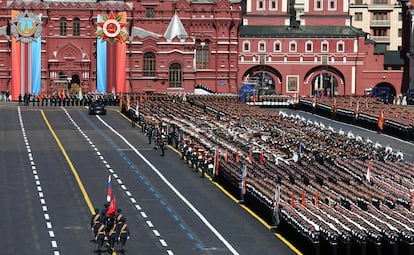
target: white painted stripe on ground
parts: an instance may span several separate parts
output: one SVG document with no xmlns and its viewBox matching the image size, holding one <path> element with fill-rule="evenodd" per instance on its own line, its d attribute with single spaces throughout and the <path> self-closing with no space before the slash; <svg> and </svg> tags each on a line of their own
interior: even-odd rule
<svg viewBox="0 0 414 255">
<path fill-rule="evenodd" d="M 205 216 L 178 191 L 156 167 L 145 157 L 124 137 L 107 123 L 99 116 L 96 117 L 115 134 L 121 139 L 141 158 L 160 178 L 187 206 L 191 209 L 196 216 L 200 218 L 200 219 L 216 236 L 229 250 L 233 254 L 239 254 L 235 249 L 217 230 L 205 217 Z"/>
<path fill-rule="evenodd" d="M 136 201 L 132 196 L 131 192 L 129 192 L 126 186 L 122 184 L 122 181 L 115 172 L 100 153 L 96 147 L 89 138 L 85 135 L 84 134 L 85 139 L 89 141 L 90 141 L 91 146 L 96 152 L 97 150 L 97 155 L 101 155 L 99 158 L 102 160 L 103 164 L 105 164 L 109 171 L 121 186 L 121 187 L 130 198 L 131 201 L 139 212 L 142 208 L 140 206 L 136 204 Z M 70 116 L 66 109 L 62 107 L 68 117 L 71 121 L 74 126 L 78 126 Z M 153 226 L 152 222 L 148 220 L 146 222 L 149 227 L 152 228 Z M 144 212 L 140 212 L 143 217 L 143 218 L 147 218 L 147 216 Z M 160 236 L 159 232 L 157 231 L 153 233 L 159 236 Z M 164 242 L 166 246 L 166 244 L 165 240 L 160 240 L 160 242 Z M 171 253 L 168 254 L 172 254 L 172 251 Z M 80 128 L 77 129 L 80 130 Z"/>
<path fill-rule="evenodd" d="M 146 224 L 149 226 L 147 227 L 153 228 L 154 226 L 151 221 L 148 220 L 147 222 L 146 220 Z"/>
<path fill-rule="evenodd" d="M 147 218 L 147 216 L 145 212 L 141 212 L 141 216 L 144 218 Z"/>
<path fill-rule="evenodd" d="M 160 233 L 158 232 L 159 231 L 154 229 L 153 232 L 156 237 L 159 237 L 160 235 Z"/>
<path fill-rule="evenodd" d="M 165 240 L 163 239 L 158 240 L 160 241 L 161 245 L 165 247 L 168 246 Z"/>
</svg>

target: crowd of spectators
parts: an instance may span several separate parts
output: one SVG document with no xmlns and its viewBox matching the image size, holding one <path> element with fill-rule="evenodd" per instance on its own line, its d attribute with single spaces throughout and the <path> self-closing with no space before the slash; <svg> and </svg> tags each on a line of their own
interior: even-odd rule
<svg viewBox="0 0 414 255">
<path fill-rule="evenodd" d="M 384 112 L 384 118 L 391 121 L 405 125 L 409 125 L 414 126 L 414 108 L 409 107 L 398 104 L 387 104 L 380 100 L 376 97 L 364 96 L 338 96 L 334 97 L 303 97 L 299 100 L 304 100 L 311 101 L 315 105 L 321 104 L 332 108 L 332 112 L 335 106 L 337 110 L 341 110 L 340 109 L 352 112 L 356 114 L 364 114 L 375 118 L 379 117 L 380 112 Z"/>
<path fill-rule="evenodd" d="M 147 99 L 140 95 L 134 95 L 126 99 L 131 104 L 125 110 L 142 125 L 147 125 L 151 122 L 160 127 L 162 134 L 169 137 L 168 143 L 179 149 L 183 158 L 196 168 L 200 167 L 217 181 L 221 181 L 234 190 L 240 188 L 240 199 L 252 198 L 260 202 L 259 213 L 265 214 L 269 211 L 272 216 L 268 223 L 277 225 L 281 219 L 313 242 L 324 240 L 332 244 L 357 242 L 381 244 L 414 243 L 413 200 L 414 202 L 413 162 L 404 160 L 402 153 L 360 137 L 306 119 L 300 116 L 283 112 L 268 111 L 239 102 L 237 96 L 218 96 L 154 95 Z M 369 98 L 347 98 L 335 99 L 338 107 L 355 110 L 356 103 L 363 112 L 377 114 L 380 108 L 386 111 L 396 106 L 385 106 Z M 406 110 L 400 108 L 398 118 L 408 122 L 413 121 L 410 116 L 403 114 Z M 317 102 L 333 105 L 334 99 L 326 98 Z"/>
</svg>

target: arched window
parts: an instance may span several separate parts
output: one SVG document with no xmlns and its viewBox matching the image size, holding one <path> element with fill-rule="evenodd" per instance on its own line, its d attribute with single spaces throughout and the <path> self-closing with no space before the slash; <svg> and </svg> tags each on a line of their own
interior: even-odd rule
<svg viewBox="0 0 414 255">
<path fill-rule="evenodd" d="M 80 19 L 76 17 L 73 20 L 73 36 L 80 36 Z"/>
<path fill-rule="evenodd" d="M 67 22 L 66 18 L 62 17 L 61 19 L 60 17 L 60 36 L 66 36 L 67 34 Z"/>
<path fill-rule="evenodd" d="M 170 65 L 169 72 L 169 87 L 173 88 L 177 88 L 182 87 L 183 76 L 182 67 L 179 63 L 174 63 Z"/>
<path fill-rule="evenodd" d="M 148 77 L 153 77 L 155 76 L 156 66 L 156 58 L 154 53 L 152 52 L 146 52 L 143 57 L 143 76 Z"/>
<path fill-rule="evenodd" d="M 206 41 L 201 41 L 197 40 L 196 43 L 196 68 L 199 69 L 208 69 L 209 67 L 209 51 L 210 53 L 209 44 L 210 44 L 208 40 Z"/>
</svg>

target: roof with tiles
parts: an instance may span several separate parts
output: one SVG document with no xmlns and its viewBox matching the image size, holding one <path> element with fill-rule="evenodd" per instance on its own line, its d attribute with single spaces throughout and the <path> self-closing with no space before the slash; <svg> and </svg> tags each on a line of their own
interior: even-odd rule
<svg viewBox="0 0 414 255">
<path fill-rule="evenodd" d="M 249 25 L 245 26 L 240 26 L 240 37 L 254 37 L 269 38 L 292 37 L 318 37 L 322 38 L 331 37 L 365 37 L 366 33 L 354 27 L 348 26 L 302 26 L 298 28 L 293 28 L 289 26 L 255 25 Z"/>
</svg>

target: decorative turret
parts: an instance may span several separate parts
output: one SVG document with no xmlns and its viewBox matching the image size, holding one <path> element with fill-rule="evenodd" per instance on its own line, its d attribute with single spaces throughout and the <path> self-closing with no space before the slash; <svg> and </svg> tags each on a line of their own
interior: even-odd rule
<svg viewBox="0 0 414 255">
<path fill-rule="evenodd" d="M 169 42 L 171 42 L 173 38 L 178 37 L 180 40 L 182 42 L 189 37 L 180 19 L 176 13 L 175 13 L 170 22 L 164 34 L 164 38 Z"/>
</svg>

